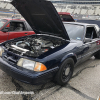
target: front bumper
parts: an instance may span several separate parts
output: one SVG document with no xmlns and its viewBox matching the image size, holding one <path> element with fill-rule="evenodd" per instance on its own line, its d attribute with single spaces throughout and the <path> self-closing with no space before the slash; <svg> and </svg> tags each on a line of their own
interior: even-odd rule
<svg viewBox="0 0 100 100">
<path fill-rule="evenodd" d="M 53 79 L 54 75 L 55 75 L 59 68 L 60 67 L 56 67 L 43 72 L 36 72 L 27 70 L 23 70 L 19 69 L 14 66 L 10 65 L 9 63 L 5 61 L 0 57 L 0 69 L 2 70 L 14 78 L 25 83 L 28 83 L 33 85 L 42 84 L 47 82 Z"/>
</svg>

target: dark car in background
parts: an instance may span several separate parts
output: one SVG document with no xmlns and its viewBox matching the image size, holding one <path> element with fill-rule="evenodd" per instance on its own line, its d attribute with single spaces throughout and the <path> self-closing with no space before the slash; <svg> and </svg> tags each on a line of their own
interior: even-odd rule
<svg viewBox="0 0 100 100">
<path fill-rule="evenodd" d="M 86 19 L 87 20 L 82 19 L 81 20 L 77 20 L 77 22 L 87 23 L 92 24 L 97 24 L 100 28 L 100 20 L 92 20 L 88 19 L 90 20 Z"/>
<path fill-rule="evenodd" d="M 70 13 L 66 12 L 58 12 L 58 13 L 60 16 L 62 21 L 67 22 L 75 22 L 75 21 L 71 15 Z"/>
<path fill-rule="evenodd" d="M 53 80 L 59 84 L 62 85 L 66 84 L 70 79 L 72 77 L 73 71 L 75 66 L 81 63 L 89 58 L 94 55 L 96 58 L 100 59 L 100 42 L 99 33 L 100 31 L 98 26 L 94 24 L 90 24 L 71 22 L 66 22 L 62 23 L 60 17 L 54 7 L 50 1 L 42 0 L 31 0 L 26 1 L 24 0 L 14 0 L 10 3 L 12 3 L 27 21 L 35 32 L 36 34 L 29 36 L 22 37 L 4 42 L 4 43 L 0 44 L 0 68 L 14 78 L 23 82 L 33 84 L 42 84 L 51 80 Z"/>
<path fill-rule="evenodd" d="M 33 30 L 30 26 L 25 20 L 13 18 L 14 19 L 10 18 L 3 18 L 5 19 L 0 19 L 0 43 L 8 40 L 20 37 L 30 35 L 35 34 Z"/>
</svg>

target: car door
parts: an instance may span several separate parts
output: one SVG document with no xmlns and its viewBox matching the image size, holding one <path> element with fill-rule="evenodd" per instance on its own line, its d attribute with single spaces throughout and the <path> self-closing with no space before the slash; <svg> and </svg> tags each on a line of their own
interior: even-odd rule
<svg viewBox="0 0 100 100">
<path fill-rule="evenodd" d="M 1 43 L 8 40 L 8 33 L 1 31 L 0 32 L 0 43 Z"/>
<path fill-rule="evenodd" d="M 33 31 L 28 32 L 30 31 L 28 31 L 26 26 L 24 22 L 25 21 L 11 21 L 10 23 L 10 27 L 8 33 L 7 31 L 8 35 L 8 40 L 20 37 L 30 35 L 34 33 Z"/>
<path fill-rule="evenodd" d="M 96 31 L 94 27 L 95 26 L 87 26 L 86 28 L 86 32 L 83 45 L 82 57 L 82 61 L 84 61 L 91 57 L 94 53 L 95 52 L 96 52 L 97 45 L 98 37 L 96 33 Z M 87 40 L 88 40 L 88 41 L 87 42 Z"/>
</svg>

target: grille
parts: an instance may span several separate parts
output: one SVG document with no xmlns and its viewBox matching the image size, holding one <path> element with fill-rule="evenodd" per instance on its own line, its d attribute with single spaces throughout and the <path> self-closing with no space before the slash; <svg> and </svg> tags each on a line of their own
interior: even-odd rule
<svg viewBox="0 0 100 100">
<path fill-rule="evenodd" d="M 16 55 L 9 52 L 6 52 L 3 56 L 3 58 L 7 60 L 8 61 L 13 62 L 11 63 L 16 64 L 18 61 L 19 57 Z"/>
</svg>

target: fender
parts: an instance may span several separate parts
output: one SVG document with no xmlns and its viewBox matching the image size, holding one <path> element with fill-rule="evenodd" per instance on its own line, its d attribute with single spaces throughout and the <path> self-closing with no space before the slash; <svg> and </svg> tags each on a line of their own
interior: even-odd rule
<svg viewBox="0 0 100 100">
<path fill-rule="evenodd" d="M 68 58 L 73 58 L 74 62 L 76 63 L 77 62 L 77 58 L 76 54 L 72 53 L 70 53 L 66 55 L 61 59 L 60 64 L 65 60 Z"/>
</svg>

